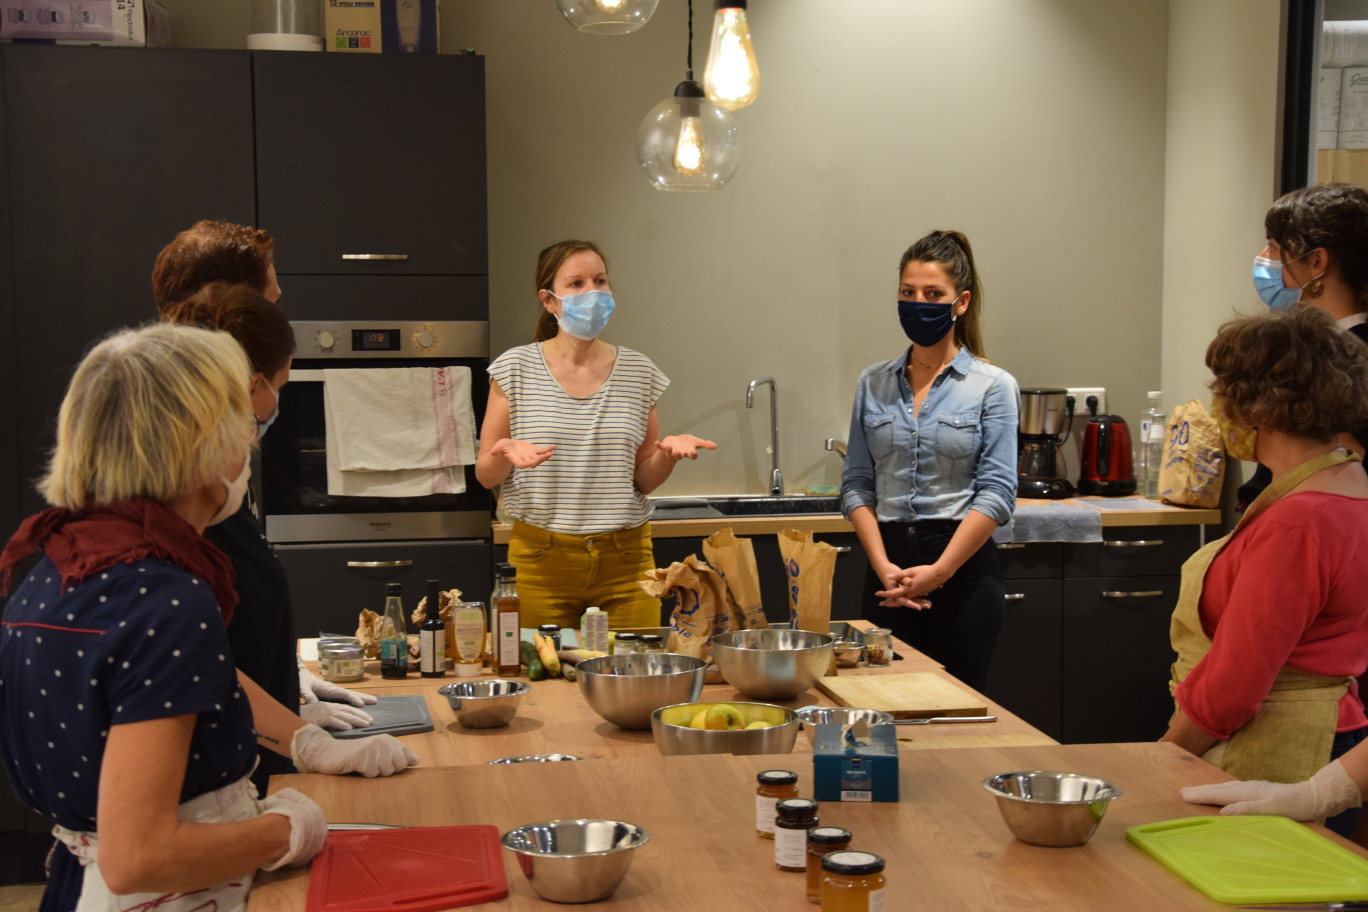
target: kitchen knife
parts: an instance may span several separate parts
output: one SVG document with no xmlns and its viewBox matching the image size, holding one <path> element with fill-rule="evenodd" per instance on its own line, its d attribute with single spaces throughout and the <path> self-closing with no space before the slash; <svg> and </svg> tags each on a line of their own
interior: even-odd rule
<svg viewBox="0 0 1368 912">
<path fill-rule="evenodd" d="M 997 716 L 989 715 L 981 715 L 979 716 L 951 716 L 910 719 L 895 719 L 889 724 L 898 725 L 916 725 L 927 724 L 995 722 Z"/>
<path fill-rule="evenodd" d="M 1317 910 L 1317 912 L 1368 912 L 1368 901 L 1345 901 L 1341 902 L 1311 903 L 1276 905 L 1247 905 L 1236 907 L 1240 909 L 1259 910 Z"/>
</svg>

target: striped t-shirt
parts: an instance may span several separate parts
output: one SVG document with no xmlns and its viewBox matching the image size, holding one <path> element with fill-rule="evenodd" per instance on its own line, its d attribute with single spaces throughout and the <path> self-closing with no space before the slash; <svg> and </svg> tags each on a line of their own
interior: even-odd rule
<svg viewBox="0 0 1368 912">
<path fill-rule="evenodd" d="M 645 355 L 619 346 L 612 370 L 600 388 L 586 398 L 575 398 L 565 391 L 547 368 L 539 342 L 505 351 L 487 370 L 509 399 L 510 437 L 537 445 L 556 445 L 553 455 L 540 465 L 529 469 L 514 468 L 502 486 L 501 503 L 509 515 L 530 525 L 564 534 L 587 535 L 635 527 L 649 520 L 650 502 L 634 487 L 635 454 L 645 439 L 649 413 L 670 381 Z"/>
</svg>

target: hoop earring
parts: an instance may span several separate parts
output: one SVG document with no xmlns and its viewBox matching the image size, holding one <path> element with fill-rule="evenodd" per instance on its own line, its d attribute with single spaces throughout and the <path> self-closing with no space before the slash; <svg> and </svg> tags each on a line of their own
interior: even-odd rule
<svg viewBox="0 0 1368 912">
<path fill-rule="evenodd" d="M 1303 290 L 1307 297 L 1313 300 L 1318 298 L 1324 293 L 1324 283 L 1322 278 L 1318 277 L 1307 283 Z"/>
</svg>

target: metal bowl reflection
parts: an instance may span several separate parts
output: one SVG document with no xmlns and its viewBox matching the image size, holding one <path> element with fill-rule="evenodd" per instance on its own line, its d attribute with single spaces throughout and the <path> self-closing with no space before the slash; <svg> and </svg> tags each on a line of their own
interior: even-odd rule
<svg viewBox="0 0 1368 912">
<path fill-rule="evenodd" d="M 666 654 L 615 655 L 583 660 L 575 666 L 581 694 L 592 709 L 606 720 L 622 728 L 640 730 L 650 729 L 652 712 L 661 707 L 696 700 L 703 686 L 706 663 L 695 657 L 665 653 Z"/>
<path fill-rule="evenodd" d="M 1068 772 L 1036 770 L 1001 773 L 983 780 L 983 787 L 994 795 L 1000 812 L 1009 829 L 1018 840 L 1035 845 L 1056 847 L 1073 846 L 1085 843 L 1094 833 L 1110 802 L 1122 794 L 1121 788 L 1103 779 Z"/>
<path fill-rule="evenodd" d="M 726 632 L 712 637 L 711 650 L 718 667 L 727 682 L 743 694 L 756 700 L 788 700 L 810 689 L 826 672 L 831 661 L 834 638 L 827 634 L 777 627 Z"/>
<path fill-rule="evenodd" d="M 492 728 L 507 725 L 517 713 L 519 699 L 531 689 L 526 682 L 496 679 L 447 684 L 439 688 L 438 692 L 446 697 L 460 725 L 470 728 Z"/>
<path fill-rule="evenodd" d="M 651 838 L 645 829 L 629 823 L 603 819 L 567 819 L 542 822 L 518 827 L 502 835 L 500 844 L 512 855 L 534 891 L 543 899 L 563 903 L 587 903 L 607 898 L 616 890 L 628 872 L 634 851 Z"/>
</svg>

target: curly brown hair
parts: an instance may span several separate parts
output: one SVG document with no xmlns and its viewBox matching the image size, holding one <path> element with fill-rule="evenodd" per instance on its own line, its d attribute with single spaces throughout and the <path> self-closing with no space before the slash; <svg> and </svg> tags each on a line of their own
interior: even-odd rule
<svg viewBox="0 0 1368 912">
<path fill-rule="evenodd" d="M 1275 312 L 1226 322 L 1207 349 L 1205 361 L 1215 376 L 1210 388 L 1230 420 L 1249 427 L 1273 429 L 1294 436 L 1325 442 L 1368 423 L 1368 346 L 1349 333 L 1341 332 L 1326 313 L 1311 306 L 1297 306 L 1286 312 Z"/>
<path fill-rule="evenodd" d="M 279 307 L 248 286 L 216 282 L 206 285 L 185 301 L 169 308 L 163 314 L 163 322 L 202 326 L 227 332 L 243 347 L 254 371 L 271 377 L 289 364 L 296 348 L 296 341 L 288 319 Z"/>
<path fill-rule="evenodd" d="M 205 285 L 213 281 L 248 285 L 260 292 L 266 291 L 273 260 L 274 240 L 266 230 L 223 221 L 201 220 L 177 235 L 157 256 L 152 275 L 153 292 L 159 313 L 164 315 L 171 307 L 184 301 Z"/>
<path fill-rule="evenodd" d="M 1331 183 L 1298 189 L 1279 198 L 1267 211 L 1265 219 L 1266 236 L 1288 252 L 1292 258 L 1299 258 L 1318 248 L 1324 248 L 1338 265 L 1360 308 L 1368 308 L 1368 191 L 1352 184 Z"/>
</svg>

